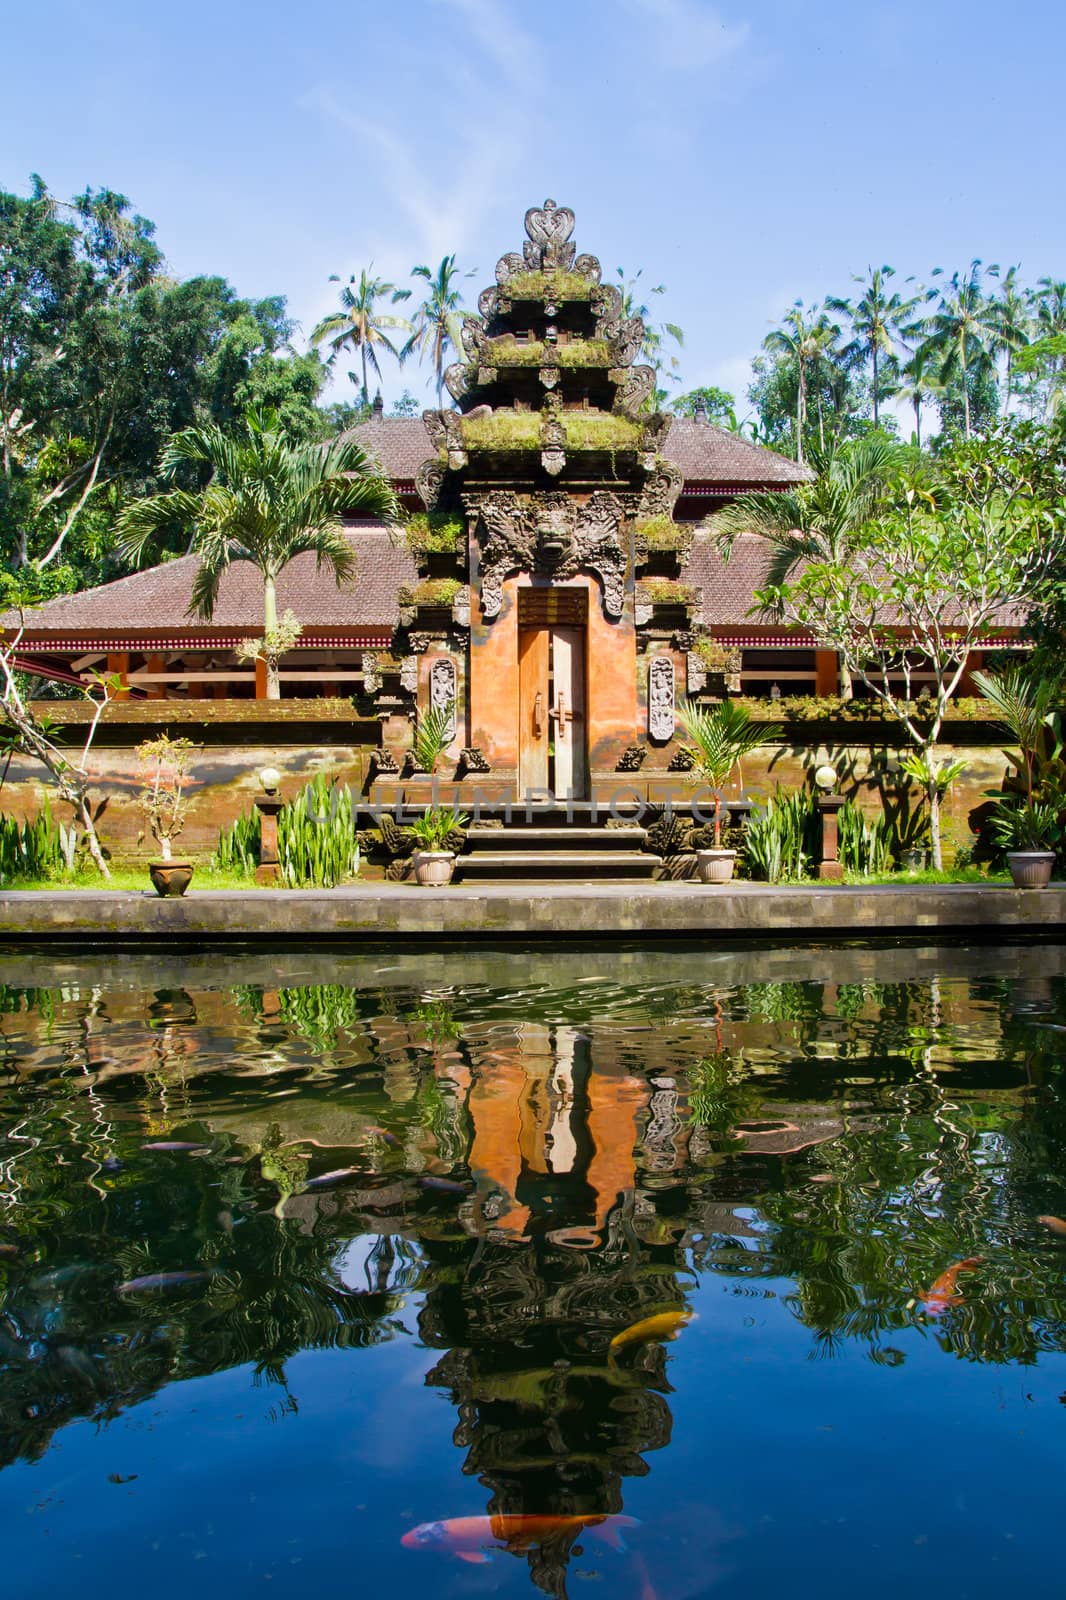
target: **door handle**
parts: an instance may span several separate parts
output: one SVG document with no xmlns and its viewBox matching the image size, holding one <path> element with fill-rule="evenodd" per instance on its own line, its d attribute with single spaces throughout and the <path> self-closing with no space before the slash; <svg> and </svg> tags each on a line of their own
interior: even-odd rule
<svg viewBox="0 0 1066 1600">
<path fill-rule="evenodd" d="M 556 719 L 558 726 L 558 737 L 565 740 L 567 724 L 572 720 L 573 714 L 567 707 L 565 694 L 560 691 L 557 700 L 557 705 L 549 714 Z"/>
<path fill-rule="evenodd" d="M 533 709 L 533 732 L 535 738 L 542 738 L 544 731 L 544 724 L 543 709 L 544 705 L 542 693 L 538 692 L 535 697 Z"/>
</svg>

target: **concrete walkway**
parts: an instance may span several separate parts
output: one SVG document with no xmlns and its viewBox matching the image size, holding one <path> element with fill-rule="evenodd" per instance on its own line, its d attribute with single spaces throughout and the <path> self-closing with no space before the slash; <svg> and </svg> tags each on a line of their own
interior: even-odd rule
<svg viewBox="0 0 1066 1600">
<path fill-rule="evenodd" d="M 457 938 L 535 940 L 677 937 L 723 941 L 944 934 L 975 939 L 1005 936 L 1066 940 L 1066 882 L 1041 891 L 982 885 L 773 887 L 747 883 L 718 886 L 664 882 L 642 885 L 597 882 L 584 884 L 453 886 L 437 889 L 369 882 L 331 891 L 190 891 L 184 899 L 164 900 L 152 893 L 76 891 L 0 893 L 0 944 L 54 941 L 73 946 L 266 941 L 287 942 L 410 939 L 444 942 Z"/>
</svg>

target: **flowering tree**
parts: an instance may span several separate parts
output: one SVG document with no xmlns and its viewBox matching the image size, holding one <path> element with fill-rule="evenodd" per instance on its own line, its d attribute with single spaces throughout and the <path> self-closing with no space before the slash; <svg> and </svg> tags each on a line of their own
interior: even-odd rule
<svg viewBox="0 0 1066 1600">
<path fill-rule="evenodd" d="M 1006 623 L 1017 623 L 1047 603 L 1066 553 L 1066 501 L 1061 458 L 1049 455 L 1041 431 L 1023 425 L 959 444 L 938 461 L 934 476 L 921 469 L 898 480 L 881 515 L 848 530 L 834 556 L 809 561 L 799 576 L 756 593 L 758 606 L 812 633 L 820 645 L 839 651 L 845 667 L 875 695 L 902 727 L 920 762 L 929 814 L 934 867 L 941 868 L 940 802 L 944 786 L 934 752 L 950 699 L 957 691 L 970 654 Z M 912 690 L 918 670 L 931 675 L 930 696 L 918 700 Z"/>
</svg>

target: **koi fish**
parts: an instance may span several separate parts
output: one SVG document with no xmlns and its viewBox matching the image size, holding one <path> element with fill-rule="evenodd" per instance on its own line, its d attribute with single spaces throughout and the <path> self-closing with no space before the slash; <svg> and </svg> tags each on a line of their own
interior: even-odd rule
<svg viewBox="0 0 1066 1600">
<path fill-rule="evenodd" d="M 938 1277 L 927 1291 L 919 1297 L 919 1303 L 928 1316 L 937 1317 L 943 1314 L 949 1307 L 962 1303 L 964 1296 L 955 1293 L 956 1281 L 960 1273 L 972 1271 L 982 1264 L 983 1258 L 965 1258 L 949 1267 Z"/>
<path fill-rule="evenodd" d="M 423 1174 L 416 1180 L 419 1187 L 429 1190 L 439 1191 L 444 1193 L 461 1194 L 466 1195 L 469 1191 L 469 1186 L 454 1180 L 430 1174 Z"/>
<path fill-rule="evenodd" d="M 329 1171 L 308 1180 L 303 1186 L 305 1191 L 329 1187 L 361 1175 L 361 1169 L 353 1167 L 346 1167 Z"/>
<path fill-rule="evenodd" d="M 687 1309 L 664 1312 L 641 1319 L 613 1337 L 608 1348 L 612 1353 L 631 1345 L 660 1340 L 673 1340 L 684 1326 L 695 1317 L 695 1313 Z"/>
<path fill-rule="evenodd" d="M 1040 1215 L 1037 1220 L 1055 1234 L 1066 1236 L 1066 1221 L 1052 1215 Z"/>
<path fill-rule="evenodd" d="M 400 1542 L 405 1548 L 444 1551 L 467 1563 L 480 1565 L 491 1561 L 496 1550 L 503 1549 L 511 1553 L 522 1553 L 558 1535 L 577 1535 L 590 1531 L 612 1549 L 624 1552 L 627 1548 L 618 1529 L 639 1526 L 637 1519 L 622 1515 L 517 1515 L 468 1516 L 421 1524 L 403 1535 Z"/>
<path fill-rule="evenodd" d="M 374 1135 L 380 1138 L 388 1145 L 395 1147 L 399 1147 L 400 1141 L 396 1136 L 387 1130 L 377 1125 L 368 1124 L 364 1130 L 368 1133 Z"/>
<path fill-rule="evenodd" d="M 212 1275 L 210 1271 L 200 1270 L 196 1271 L 177 1271 L 149 1274 L 125 1281 L 117 1286 L 117 1292 L 121 1294 L 177 1288 L 182 1288 L 207 1281 Z"/>
<path fill-rule="evenodd" d="M 142 1150 L 158 1152 L 179 1152 L 206 1151 L 208 1147 L 199 1142 L 175 1141 L 158 1141 L 142 1145 Z"/>
</svg>

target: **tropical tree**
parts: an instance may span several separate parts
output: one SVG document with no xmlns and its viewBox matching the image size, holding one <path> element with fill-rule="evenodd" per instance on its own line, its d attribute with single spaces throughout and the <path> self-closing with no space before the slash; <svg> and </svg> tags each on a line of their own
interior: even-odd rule
<svg viewBox="0 0 1066 1600">
<path fill-rule="evenodd" d="M 766 579 L 771 586 L 782 585 L 801 560 L 841 562 L 849 536 L 872 516 L 884 496 L 888 478 L 900 460 L 900 447 L 883 435 L 871 435 L 814 452 L 810 459 L 818 477 L 785 493 L 769 492 L 742 494 L 711 518 L 708 525 L 727 559 L 738 534 L 753 533 L 767 539 L 775 549 Z M 841 694 L 846 700 L 852 697 L 851 675 L 841 661 Z"/>
<path fill-rule="evenodd" d="M 346 346 L 358 353 L 361 364 L 361 396 L 364 407 L 369 405 L 368 380 L 368 364 L 380 380 L 381 374 L 377 351 L 381 348 L 400 360 L 400 352 L 389 337 L 389 331 L 395 330 L 410 333 L 413 325 L 404 317 L 377 312 L 376 303 L 388 296 L 394 305 L 409 298 L 412 290 L 402 289 L 372 274 L 372 265 L 369 273 L 364 268 L 357 279 L 353 273 L 340 292 L 341 310 L 321 319 L 310 335 L 313 345 L 329 344 L 331 363 Z M 331 275 L 329 282 L 340 282 L 338 275 Z M 349 373 L 350 380 L 355 382 L 355 373 Z"/>
<path fill-rule="evenodd" d="M 850 349 L 864 360 L 870 359 L 872 374 L 871 390 L 874 427 L 879 427 L 879 406 L 883 379 L 878 365 L 883 357 L 891 363 L 895 355 L 896 344 L 914 331 L 914 314 L 920 302 L 919 294 L 906 297 L 888 287 L 888 280 L 895 276 L 895 269 L 887 265 L 868 269 L 866 279 L 854 274 L 852 280 L 863 285 L 863 293 L 856 302 L 834 296 L 826 301 L 828 310 L 848 316 L 853 336 Z"/>
<path fill-rule="evenodd" d="M 715 850 L 721 846 L 722 800 L 725 786 L 744 756 L 779 737 L 781 730 L 777 725 L 755 721 L 750 710 L 727 698 L 711 710 L 687 700 L 678 705 L 678 715 L 687 736 L 693 742 L 687 747 L 693 759 L 689 780 L 708 784 L 714 803 L 713 821 Z"/>
<path fill-rule="evenodd" d="M 812 307 L 805 311 L 801 300 L 785 313 L 782 327 L 771 331 L 763 341 L 763 347 L 769 354 L 792 364 L 796 373 L 796 459 L 801 466 L 804 461 L 804 445 L 809 393 L 812 378 L 827 360 L 839 336 L 839 328 L 831 322 L 824 308 Z M 824 423 L 819 405 L 819 443 L 824 448 Z"/>
<path fill-rule="evenodd" d="M 623 267 L 615 268 L 622 302 L 621 311 L 624 318 L 640 317 L 645 324 L 645 333 L 640 352 L 653 367 L 657 375 L 662 374 L 674 382 L 678 382 L 679 359 L 675 351 L 667 352 L 666 341 L 669 337 L 678 348 L 683 347 L 685 336 L 680 326 L 668 321 L 654 322 L 649 306 L 642 301 L 639 280 L 644 272 L 640 268 L 632 278 L 627 278 Z M 647 292 L 651 295 L 662 296 L 668 291 L 663 283 L 650 288 Z M 657 392 L 657 400 L 665 400 L 665 392 Z"/>
<path fill-rule="evenodd" d="M 901 382 L 897 393 L 913 407 L 915 419 L 915 443 L 921 449 L 921 415 L 923 405 L 936 401 L 944 395 L 945 387 L 939 376 L 941 364 L 932 348 L 922 343 L 901 370 Z"/>
<path fill-rule="evenodd" d="M 705 385 L 674 397 L 670 403 L 670 409 L 677 415 L 690 418 L 700 417 L 710 423 L 735 432 L 738 428 L 735 396 L 722 388 L 712 385 Z"/>
<path fill-rule="evenodd" d="M 1013 383 L 1013 364 L 1016 356 L 1031 340 L 1033 324 L 1031 293 L 1018 285 L 1018 266 L 1011 266 L 1002 277 L 999 294 L 991 305 L 991 348 L 994 355 L 1003 354 L 1005 361 L 1003 414 L 1009 414 Z"/>
<path fill-rule="evenodd" d="M 456 263 L 456 255 L 452 254 L 443 258 L 435 270 L 424 264 L 412 267 L 412 275 L 425 281 L 428 287 L 425 297 L 416 310 L 411 333 L 400 354 L 401 362 L 416 351 L 421 361 L 428 354 L 434 372 L 439 408 L 442 404 L 445 361 L 449 349 L 460 350 L 463 298 L 458 285 L 461 276 L 470 278 L 474 272 L 460 273 Z"/>
<path fill-rule="evenodd" d="M 925 342 L 939 360 L 941 381 L 946 385 L 955 383 L 960 387 L 963 406 L 965 438 L 972 437 L 971 414 L 971 382 L 991 367 L 995 324 L 994 303 L 984 294 L 981 278 L 981 260 L 974 259 L 965 273 L 955 272 L 948 281 L 928 322 Z"/>
<path fill-rule="evenodd" d="M 245 655 L 267 662 L 267 698 L 280 699 L 278 660 L 297 640 L 301 629 L 291 611 L 278 620 L 276 586 L 280 573 L 297 554 L 312 553 L 344 584 L 355 575 L 355 556 L 340 519 L 355 515 L 378 517 L 391 524 L 400 521 L 400 509 L 390 484 L 376 471 L 362 446 L 346 437 L 327 444 L 295 444 L 279 429 L 276 413 L 249 410 L 240 425 L 228 429 L 207 423 L 175 433 L 159 460 L 159 476 L 169 483 L 191 471 L 211 474 L 206 488 L 190 490 L 179 487 L 128 505 L 119 522 L 120 547 L 130 557 L 139 560 L 152 538 L 179 531 L 190 540 L 200 562 L 193 584 L 190 612 L 204 619 L 212 618 L 223 576 L 234 561 L 248 561 L 258 569 L 263 579 L 264 636 L 249 643 Z"/>
</svg>

